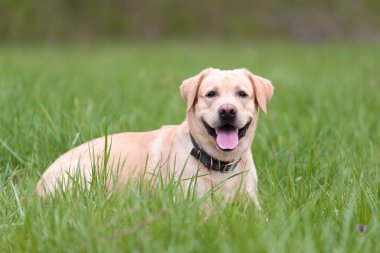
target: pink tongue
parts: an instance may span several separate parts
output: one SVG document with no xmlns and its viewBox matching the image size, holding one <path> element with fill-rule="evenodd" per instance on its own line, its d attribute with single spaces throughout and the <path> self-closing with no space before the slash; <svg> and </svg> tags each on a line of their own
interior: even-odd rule
<svg viewBox="0 0 380 253">
<path fill-rule="evenodd" d="M 219 148 L 224 149 L 234 149 L 237 147 L 238 143 L 238 129 L 217 129 L 216 132 L 217 135 L 216 140 L 219 147 Z"/>
</svg>

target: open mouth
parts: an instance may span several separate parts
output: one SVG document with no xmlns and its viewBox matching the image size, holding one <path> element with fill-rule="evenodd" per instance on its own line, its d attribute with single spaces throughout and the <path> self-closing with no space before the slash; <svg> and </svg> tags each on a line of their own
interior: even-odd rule
<svg viewBox="0 0 380 253">
<path fill-rule="evenodd" d="M 214 128 L 210 127 L 203 119 L 202 121 L 209 135 L 215 138 L 216 140 L 217 145 L 221 150 L 226 151 L 230 151 L 234 150 L 237 146 L 240 138 L 244 137 L 246 134 L 252 119 L 250 119 L 247 124 L 243 127 L 239 129 L 232 125 L 228 124 L 226 124 L 217 128 Z"/>
</svg>

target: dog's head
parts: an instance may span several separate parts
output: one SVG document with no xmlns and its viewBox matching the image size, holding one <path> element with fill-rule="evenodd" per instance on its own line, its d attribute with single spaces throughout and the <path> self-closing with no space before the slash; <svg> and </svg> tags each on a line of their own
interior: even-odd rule
<svg viewBox="0 0 380 253">
<path fill-rule="evenodd" d="M 209 68 L 197 75 L 184 81 L 180 88 L 181 95 L 187 103 L 187 118 L 190 130 L 200 146 L 213 157 L 223 160 L 230 160 L 241 154 L 249 149 L 253 138 L 257 123 L 259 107 L 266 113 L 267 112 L 266 105 L 272 96 L 274 89 L 270 81 L 255 75 L 245 69 L 222 71 L 218 69 Z"/>
</svg>

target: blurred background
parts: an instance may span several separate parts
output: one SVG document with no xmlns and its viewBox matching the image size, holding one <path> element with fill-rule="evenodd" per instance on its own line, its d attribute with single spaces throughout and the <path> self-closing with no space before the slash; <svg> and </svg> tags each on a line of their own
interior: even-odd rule
<svg viewBox="0 0 380 253">
<path fill-rule="evenodd" d="M 134 0 L 0 0 L 0 252 L 114 252 L 122 249 L 127 252 L 286 252 L 291 249 L 296 252 L 379 252 L 380 204 L 380 133 L 379 129 L 380 87 L 380 0 Z M 35 193 L 35 185 L 41 174 L 59 155 L 87 141 L 106 134 L 122 132 L 148 131 L 169 124 L 180 124 L 186 116 L 186 106 L 177 89 L 182 81 L 210 66 L 223 69 L 245 68 L 272 81 L 275 87 L 274 97 L 268 105 L 268 115 L 261 114 L 252 148 L 259 179 L 259 194 L 263 211 L 257 212 L 237 202 L 225 211 L 219 210 L 208 219 L 199 211 L 197 201 L 174 197 L 176 186 L 145 192 L 141 184 L 121 194 L 101 194 L 96 190 L 84 195 L 80 192 L 41 202 Z M 368 231 L 360 234 L 357 227 L 368 226 Z"/>
<path fill-rule="evenodd" d="M 270 40 L 293 40 L 311 42 L 317 42 L 330 40 L 371 41 L 378 41 L 380 37 L 380 0 L 323 0 L 315 1 L 293 0 L 239 0 L 229 1 L 211 0 L 207 1 L 169 0 L 148 0 L 142 1 L 120 0 L 42 0 L 38 1 L 28 0 L 0 0 L 0 42 L 64 42 L 68 41 L 83 42 L 89 42 L 100 40 L 160 41 L 167 39 L 189 39 Z"/>
</svg>

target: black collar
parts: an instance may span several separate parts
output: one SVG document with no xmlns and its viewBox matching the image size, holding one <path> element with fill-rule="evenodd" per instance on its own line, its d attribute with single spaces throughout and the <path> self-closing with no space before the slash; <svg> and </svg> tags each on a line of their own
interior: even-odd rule
<svg viewBox="0 0 380 253">
<path fill-rule="evenodd" d="M 221 172 L 228 172 L 234 170 L 237 165 L 240 161 L 242 159 L 240 159 L 236 162 L 227 162 L 218 160 L 213 158 L 208 154 L 200 148 L 200 147 L 196 142 L 194 138 L 190 132 L 190 136 L 193 146 L 194 146 L 191 151 L 191 155 L 193 156 L 201 162 L 206 168 L 214 170 Z"/>
</svg>

